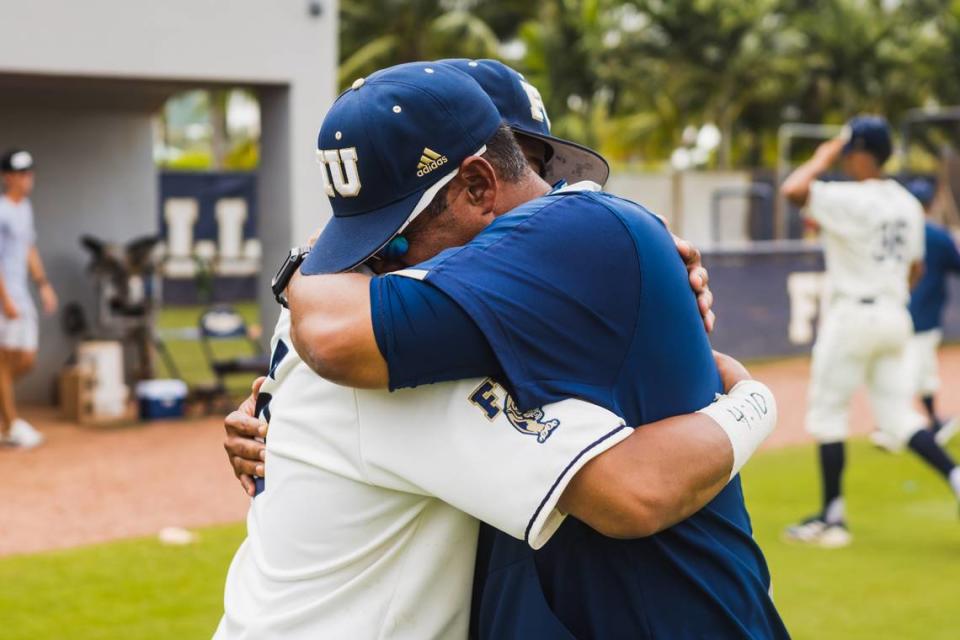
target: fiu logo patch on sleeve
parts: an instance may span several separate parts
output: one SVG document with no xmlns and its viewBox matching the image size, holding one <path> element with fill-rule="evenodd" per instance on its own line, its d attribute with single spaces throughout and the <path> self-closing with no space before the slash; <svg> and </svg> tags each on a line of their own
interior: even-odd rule
<svg viewBox="0 0 960 640">
<path fill-rule="evenodd" d="M 490 421 L 495 420 L 502 413 L 516 430 L 522 434 L 536 437 L 537 441 L 542 444 L 548 439 L 555 429 L 560 426 L 560 421 L 556 419 L 547 419 L 542 408 L 538 408 L 525 412 L 521 411 L 512 398 L 501 385 L 491 378 L 486 378 L 469 396 L 470 402 L 479 408 Z"/>
<path fill-rule="evenodd" d="M 316 151 L 318 162 L 323 166 L 322 179 L 326 195 L 331 198 L 338 194 L 343 197 L 355 197 L 359 195 L 361 185 L 358 168 L 358 155 L 355 147 L 342 149 L 322 150 Z"/>
</svg>

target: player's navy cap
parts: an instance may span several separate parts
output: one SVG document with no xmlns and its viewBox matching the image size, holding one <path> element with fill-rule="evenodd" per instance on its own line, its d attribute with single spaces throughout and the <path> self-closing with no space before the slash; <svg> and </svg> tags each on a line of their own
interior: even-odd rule
<svg viewBox="0 0 960 640">
<path fill-rule="evenodd" d="M 927 206 L 933 199 L 935 195 L 935 185 L 931 180 L 923 178 L 915 178 L 906 183 L 906 188 L 922 205 Z"/>
<path fill-rule="evenodd" d="M 562 179 L 571 184 L 586 179 L 603 185 L 609 177 L 610 169 L 605 159 L 594 151 L 578 144 L 551 135 L 549 118 L 538 90 L 518 72 L 499 61 L 487 59 L 446 59 L 438 62 L 451 65 L 467 73 L 476 80 L 493 101 L 504 121 L 515 131 L 544 142 L 551 153 L 546 166 L 545 180 L 552 184 Z"/>
<path fill-rule="evenodd" d="M 34 166 L 33 156 L 27 151 L 22 149 L 11 149 L 4 153 L 0 160 L 0 172 L 19 172 L 32 170 Z"/>
<path fill-rule="evenodd" d="M 864 151 L 872 154 L 877 160 L 880 165 L 884 164 L 892 152 L 892 140 L 889 126 L 885 118 L 878 116 L 859 116 L 850 120 L 847 124 L 847 133 L 848 137 L 842 151 L 845 154 L 855 151 Z"/>
<path fill-rule="evenodd" d="M 373 256 L 427 206 L 442 186 L 454 178 L 463 159 L 480 153 L 502 122 L 494 104 L 470 76 L 448 65 L 418 62 L 394 66 L 355 81 L 352 88 L 340 95 L 324 119 L 318 138 L 318 159 L 323 166 L 323 184 L 334 212 L 301 267 L 302 274 L 333 273 L 351 269 Z"/>
</svg>

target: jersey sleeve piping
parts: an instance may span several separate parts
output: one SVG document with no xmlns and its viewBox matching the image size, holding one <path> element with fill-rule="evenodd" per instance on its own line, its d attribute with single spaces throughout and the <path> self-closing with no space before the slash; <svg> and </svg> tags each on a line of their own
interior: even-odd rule
<svg viewBox="0 0 960 640">
<path fill-rule="evenodd" d="M 629 436 L 633 430 L 621 422 L 618 426 L 588 445 L 566 466 L 548 490 L 529 521 L 524 534 L 525 542 L 534 549 L 542 547 L 559 527 L 565 516 L 556 512 L 556 504 L 572 477 L 588 462 Z"/>
</svg>

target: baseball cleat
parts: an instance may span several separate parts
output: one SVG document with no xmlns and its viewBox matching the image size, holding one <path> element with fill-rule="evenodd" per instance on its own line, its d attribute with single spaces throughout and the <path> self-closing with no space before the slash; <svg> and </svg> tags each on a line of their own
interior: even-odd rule
<svg viewBox="0 0 960 640">
<path fill-rule="evenodd" d="M 815 516 L 805 520 L 798 524 L 788 527 L 784 533 L 784 539 L 789 542 L 793 542 L 828 548 L 838 548 L 848 546 L 852 541 L 852 536 L 844 522 L 828 523 L 819 516 Z"/>
<path fill-rule="evenodd" d="M 944 422 L 940 429 L 937 430 L 934 436 L 936 442 L 942 447 L 946 446 L 949 442 L 960 430 L 960 416 L 956 416 Z"/>
<path fill-rule="evenodd" d="M 901 453 L 903 449 L 901 442 L 899 440 L 887 433 L 878 429 L 876 429 L 870 433 L 869 438 L 870 442 L 877 448 L 896 454 Z"/>
</svg>

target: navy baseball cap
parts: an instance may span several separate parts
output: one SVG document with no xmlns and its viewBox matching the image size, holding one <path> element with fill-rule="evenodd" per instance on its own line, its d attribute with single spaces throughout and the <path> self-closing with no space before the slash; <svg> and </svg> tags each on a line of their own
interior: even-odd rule
<svg viewBox="0 0 960 640">
<path fill-rule="evenodd" d="M 4 153 L 0 160 L 0 172 L 18 172 L 29 171 L 34 168 L 34 161 L 32 156 L 28 151 L 21 149 L 11 149 Z"/>
<path fill-rule="evenodd" d="M 499 61 L 487 59 L 445 59 L 438 62 L 456 67 L 473 77 L 493 101 L 504 121 L 516 132 L 544 142 L 547 146 L 548 155 L 544 179 L 552 185 L 560 179 L 572 183 L 587 180 L 603 185 L 609 177 L 610 169 L 605 159 L 591 149 L 551 135 L 549 118 L 539 91 L 518 72 Z"/>
<path fill-rule="evenodd" d="M 470 76 L 450 66 L 434 63 L 415 62 L 394 66 L 355 81 L 350 89 L 341 94 L 325 117 L 319 134 L 317 157 L 323 168 L 323 183 L 334 213 L 301 266 L 303 275 L 340 272 L 354 268 L 378 252 L 418 214 L 425 209 L 440 188 L 455 177 L 462 161 L 472 155 L 480 155 L 502 121 L 492 101 Z"/>
<path fill-rule="evenodd" d="M 926 206 L 930 204 L 934 198 L 935 194 L 935 185 L 931 180 L 923 178 L 914 178 L 905 185 L 907 189 L 922 205 Z"/>
<path fill-rule="evenodd" d="M 842 150 L 843 155 L 854 151 L 863 151 L 872 154 L 880 165 L 884 164 L 892 153 L 892 139 L 889 126 L 885 118 L 878 116 L 859 116 L 850 120 L 846 125 L 847 135 L 847 140 Z"/>
</svg>

